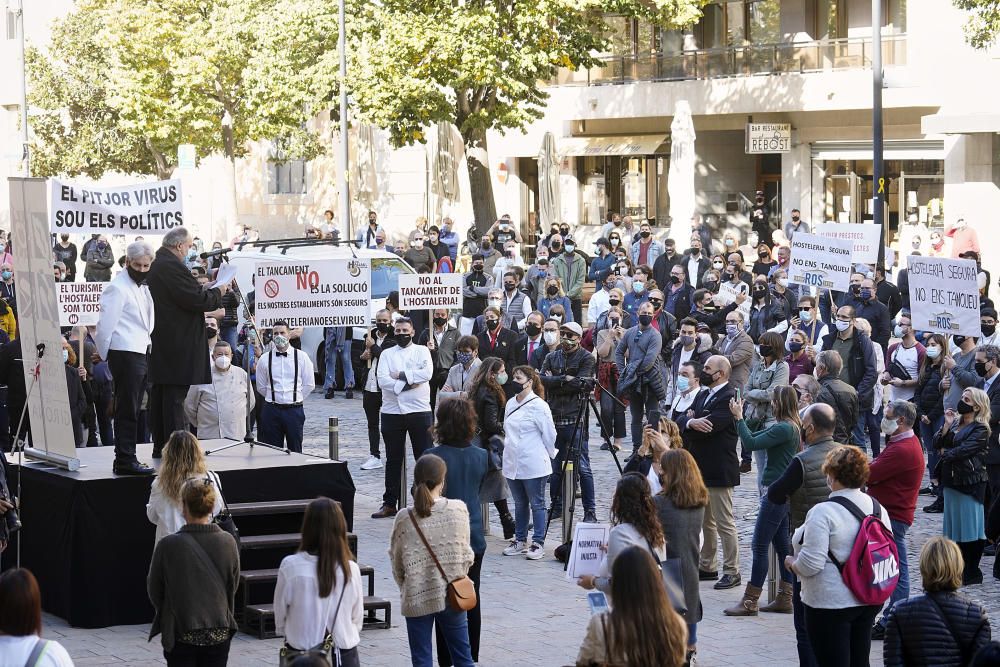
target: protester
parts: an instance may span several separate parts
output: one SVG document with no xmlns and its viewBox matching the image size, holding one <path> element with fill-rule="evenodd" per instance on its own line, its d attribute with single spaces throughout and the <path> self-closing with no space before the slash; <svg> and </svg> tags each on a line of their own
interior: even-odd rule
<svg viewBox="0 0 1000 667">
<path fill-rule="evenodd" d="M 383 309 L 377 312 L 375 318 L 376 326 L 370 330 L 365 339 L 365 349 L 359 358 L 367 365 L 367 372 L 362 395 L 363 408 L 365 412 L 370 452 L 369 459 L 361 465 L 361 470 L 370 470 L 383 467 L 380 455 L 380 413 L 382 402 L 382 393 L 378 385 L 377 370 L 381 351 L 397 344 L 391 329 L 391 318 L 388 310 Z"/>
<path fill-rule="evenodd" d="M 234 538 L 210 521 L 218 497 L 215 484 L 203 479 L 192 479 L 183 484 L 180 493 L 185 524 L 177 533 L 165 536 L 154 549 L 147 580 L 147 591 L 155 612 L 149 635 L 150 640 L 160 633 L 165 658 L 169 667 L 195 664 L 204 665 L 225 665 L 228 658 L 231 637 L 238 631 L 234 613 L 234 597 L 239 580 L 240 568 L 238 548 Z"/>
<path fill-rule="evenodd" d="M 989 425 L 990 429 L 989 450 L 983 460 L 985 464 L 988 476 L 988 500 L 985 506 L 989 507 L 995 504 L 1000 504 L 996 502 L 1000 497 L 1000 382 L 995 381 L 1000 374 L 1000 348 L 994 345 L 980 345 L 976 353 L 975 371 L 981 379 L 978 385 L 987 395 L 990 401 L 990 416 Z"/>
<path fill-rule="evenodd" d="M 790 241 L 792 241 L 795 234 L 800 232 L 806 234 L 810 234 L 810 225 L 807 223 L 801 220 L 801 212 L 797 209 L 792 209 L 790 213 L 791 217 L 790 221 L 785 223 L 784 228 L 785 237 Z"/>
<path fill-rule="evenodd" d="M 473 662 L 479 662 L 481 619 L 480 572 L 487 545 L 483 533 L 484 522 L 488 520 L 481 512 L 481 492 L 493 467 L 488 460 L 489 454 L 483 448 L 475 446 L 476 412 L 471 402 L 464 399 L 451 398 L 443 400 L 437 410 L 433 438 L 440 444 L 425 451 L 425 455 L 436 455 L 445 462 L 447 469 L 442 497 L 462 501 L 468 509 L 471 545 L 475 559 L 468 573 L 474 584 L 477 597 L 476 606 L 467 612 L 469 640 Z M 445 635 L 440 625 L 435 625 L 439 665 L 451 666 Z"/>
<path fill-rule="evenodd" d="M 324 327 L 324 352 L 325 366 L 324 381 L 325 399 L 331 399 L 335 397 L 336 374 L 338 361 L 341 363 L 344 383 L 345 398 L 352 399 L 355 381 L 351 356 L 351 327 Z"/>
<path fill-rule="evenodd" d="M 16 667 L 73 667 L 74 663 L 66 649 L 57 641 L 42 638 L 41 596 L 37 580 L 29 570 L 22 568 L 12 568 L 0 574 L 0 616 L 0 664 Z"/>
<path fill-rule="evenodd" d="M 264 398 L 260 421 L 259 437 L 262 442 L 294 452 L 301 453 L 305 418 L 303 403 L 315 387 L 314 370 L 309 356 L 290 345 L 289 325 L 283 319 L 273 322 L 271 343 L 266 347 L 257 363 L 256 372 L 257 389 Z"/>
<path fill-rule="evenodd" d="M 718 354 L 727 358 L 732 368 L 731 383 L 733 387 L 744 387 L 747 382 L 755 355 L 754 348 L 754 342 L 744 329 L 744 317 L 741 311 L 733 309 L 725 315 L 725 328 L 726 336 L 718 341 L 715 349 Z"/>
<path fill-rule="evenodd" d="M 53 247 L 53 253 L 56 260 L 62 262 L 66 268 L 65 280 L 68 282 L 75 282 L 77 273 L 77 261 L 79 257 L 77 246 L 71 242 L 69 234 L 61 234 L 59 240 Z"/>
<path fill-rule="evenodd" d="M 433 363 L 428 348 L 413 343 L 413 324 L 408 318 L 402 317 L 395 322 L 396 346 L 382 350 L 377 373 L 378 384 L 382 391 L 381 432 L 386 445 L 387 457 L 385 468 L 385 490 L 382 507 L 371 518 L 388 518 L 396 515 L 397 504 L 401 499 L 400 478 L 407 434 L 409 435 L 414 457 L 418 458 L 430 445 L 429 430 L 433 421 L 430 406 L 429 381 L 433 375 Z"/>
<path fill-rule="evenodd" d="M 282 664 L 287 664 L 299 653 L 320 651 L 326 656 L 336 656 L 335 664 L 345 667 L 360 667 L 358 651 L 364 611 L 363 607 L 364 597 L 359 566 L 352 559 L 347 540 L 347 524 L 339 504 L 324 496 L 310 501 L 304 514 L 298 551 L 282 559 L 278 572 L 274 595 L 275 632 L 286 639 L 281 654 Z"/>
<path fill-rule="evenodd" d="M 389 552 L 394 578 L 400 589 L 402 613 L 406 620 L 409 647 L 413 667 L 432 667 L 432 626 L 437 625 L 441 627 L 453 664 L 457 667 L 473 667 L 466 612 L 448 608 L 446 602 L 446 587 L 448 583 L 467 575 L 476 560 L 470 544 L 470 514 L 464 502 L 443 497 L 447 466 L 441 458 L 432 454 L 418 456 L 413 472 L 413 507 L 399 512 L 396 516 L 390 540 Z"/>
<path fill-rule="evenodd" d="M 81 258 L 85 263 L 85 281 L 90 282 L 105 282 L 111 280 L 111 269 L 115 263 L 113 252 L 105 236 L 101 235 L 96 242 L 87 247 Z"/>
<path fill-rule="evenodd" d="M 829 404 L 836 411 L 836 430 L 834 436 L 837 441 L 843 444 L 850 444 L 854 442 L 853 427 L 857 421 L 859 410 L 857 393 L 853 386 L 842 380 L 842 358 L 833 348 L 821 352 L 817 355 L 815 365 L 815 374 L 820 386 L 819 394 L 814 396 L 814 402 Z"/>
<path fill-rule="evenodd" d="M 886 369 L 880 379 L 882 385 L 887 385 L 889 400 L 911 400 L 915 394 L 921 369 L 925 363 L 926 349 L 916 338 L 910 314 L 904 311 L 898 317 L 893 333 L 900 341 L 889 346 L 886 359 Z"/>
<path fill-rule="evenodd" d="M 628 398 L 631 415 L 631 426 L 633 453 L 637 450 L 641 442 L 642 425 L 649 415 L 666 396 L 666 389 L 663 385 L 662 357 L 660 353 L 662 345 L 662 337 L 652 326 L 655 311 L 651 303 L 643 303 L 638 309 L 638 325 L 627 330 L 622 336 L 615 350 L 615 361 L 618 372 L 618 387 L 621 395 Z"/>
<path fill-rule="evenodd" d="M 527 317 L 532 311 L 531 300 L 522 292 L 518 288 L 519 279 L 516 270 L 507 270 L 502 275 L 501 309 L 509 323 L 508 328 L 517 331 L 524 331 Z"/>
<path fill-rule="evenodd" d="M 835 352 L 841 359 L 843 365 L 837 374 L 845 383 L 856 389 L 858 400 L 858 409 L 850 420 L 844 420 L 851 437 L 850 442 L 859 447 L 864 447 L 865 438 L 863 426 L 864 422 L 858 419 L 858 415 L 871 411 L 874 403 L 874 391 L 878 373 L 872 339 L 858 330 L 855 325 L 856 313 L 854 306 L 844 305 L 837 310 L 835 323 L 836 331 L 827 335 L 823 342 L 823 350 Z"/>
<path fill-rule="evenodd" d="M 554 239 L 550 246 L 551 251 L 557 255 L 551 261 L 552 268 L 571 304 L 571 311 L 567 309 L 567 315 L 572 312 L 574 322 L 582 322 L 582 292 L 587 273 L 586 261 L 582 254 L 576 253 L 576 244 L 572 238 L 564 239 L 564 246 Z M 560 253 L 561 247 L 564 252 Z"/>
<path fill-rule="evenodd" d="M 873 386 L 873 397 L 871 407 L 865 410 L 861 410 L 858 416 L 859 424 L 863 434 L 867 435 L 873 457 L 878 457 L 881 450 L 881 440 L 882 434 L 879 429 L 879 425 L 882 418 L 884 402 L 884 388 L 880 381 L 876 381 Z M 883 349 L 880 345 L 872 345 L 875 361 L 877 375 L 880 377 L 887 371 Z M 856 329 L 863 335 L 871 336 L 871 327 L 868 321 L 860 317 L 855 320 Z"/>
<path fill-rule="evenodd" d="M 68 392 L 67 396 L 72 430 L 74 437 L 74 446 L 78 448 L 84 446 L 83 431 L 83 415 L 87 404 L 81 377 L 86 377 L 86 368 L 76 366 L 77 360 L 76 353 L 68 341 L 62 339 L 61 343 L 62 347 L 61 352 Z"/>
<path fill-rule="evenodd" d="M 981 389 L 970 388 L 963 392 L 956 410 L 946 409 L 941 429 L 935 436 L 933 447 L 939 451 L 940 470 L 939 481 L 943 489 L 944 513 L 943 534 L 958 543 L 965 565 L 962 580 L 964 585 L 980 584 L 984 580 L 979 565 L 985 544 L 984 501 L 988 478 L 983 459 L 987 452 L 990 433 L 990 400 Z"/>
<path fill-rule="evenodd" d="M 798 311 L 789 318 L 789 337 L 793 331 L 801 331 L 804 335 L 805 350 L 811 358 L 824 348 L 823 343 L 829 333 L 827 325 L 822 321 L 815 297 L 804 295 L 798 299 Z"/>
<path fill-rule="evenodd" d="M 191 354 L 192 350 L 207 350 L 204 313 L 218 309 L 229 287 L 225 285 L 203 290 L 183 263 L 193 246 L 193 239 L 186 228 L 176 226 L 165 235 L 145 278 L 154 306 L 155 326 L 152 330 L 148 378 L 152 386 L 149 397 L 149 415 L 153 440 L 153 458 L 159 458 L 168 437 L 175 431 L 185 428 L 184 402 L 190 385 L 211 383 L 211 373 L 207 354 Z"/>
<path fill-rule="evenodd" d="M 473 336 L 463 336 L 457 340 L 455 356 L 456 363 L 449 369 L 447 380 L 439 392 L 439 398 L 442 400 L 446 398 L 469 398 L 468 391 L 473 379 L 482 363 L 478 356 L 478 339 Z"/>
<path fill-rule="evenodd" d="M 635 318 L 637 316 L 639 307 L 644 303 L 649 300 L 650 295 L 650 291 L 656 287 L 655 283 L 652 279 L 652 271 L 648 265 L 637 265 L 633 273 L 631 284 L 631 290 L 625 295 L 623 305 L 625 311 Z"/>
<path fill-rule="evenodd" d="M 625 330 L 622 325 L 623 316 L 620 307 L 616 306 L 609 310 L 605 328 L 598 329 L 594 340 L 597 359 L 597 378 L 599 386 L 595 388 L 595 395 L 600 407 L 600 418 L 604 437 L 614 438 L 613 447 L 617 450 L 621 449 L 622 442 L 626 435 L 625 406 L 619 398 L 618 382 L 619 374 L 615 359 L 615 350 L 625 334 Z M 605 443 L 601 449 L 607 448 Z"/>
<path fill-rule="evenodd" d="M 209 471 L 198 439 L 192 434 L 186 431 L 177 431 L 172 434 L 164 450 L 163 460 L 159 468 L 159 473 L 152 482 L 149 501 L 146 507 L 146 514 L 150 522 L 156 525 L 156 543 L 166 536 L 178 532 L 184 524 L 182 497 L 181 495 L 184 484 L 191 479 L 210 480 L 216 487 L 215 503 L 210 514 L 214 518 L 223 508 L 223 499 L 219 477 L 215 472 Z"/>
<path fill-rule="evenodd" d="M 356 240 L 358 247 L 362 247 L 370 249 L 376 248 L 375 238 L 378 233 L 382 233 L 384 238 L 384 230 L 378 223 L 376 211 L 368 211 L 368 223 L 367 227 L 360 229 L 357 234 Z"/>
<path fill-rule="evenodd" d="M 636 472 L 644 476 L 649 484 L 652 494 L 656 495 L 662 489 L 660 478 L 662 471 L 660 467 L 660 460 L 662 456 L 671 446 L 671 442 L 659 430 L 657 424 L 645 424 L 642 435 L 642 444 L 633 456 L 629 457 L 624 468 L 624 472 Z M 661 422 L 673 424 L 669 419 L 661 418 Z M 673 425 L 675 430 L 677 425 Z"/>
<path fill-rule="evenodd" d="M 223 438 L 240 441 L 248 432 L 247 416 L 255 407 L 255 395 L 249 383 L 247 374 L 243 369 L 232 365 L 233 352 L 228 343 L 222 340 L 216 343 L 212 352 L 212 383 L 190 386 L 184 405 L 188 423 L 196 427 L 198 435 L 202 440 Z"/>
<path fill-rule="evenodd" d="M 536 351 L 544 347 L 545 345 L 543 329 L 545 318 L 540 311 L 533 311 L 525 318 L 525 334 L 518 339 L 515 350 L 515 357 L 518 364 L 523 365 L 528 364 Z"/>
<path fill-rule="evenodd" d="M 940 490 L 937 466 L 939 454 L 933 444 L 935 435 L 941 428 L 944 418 L 944 395 L 941 389 L 942 381 L 945 373 L 943 363 L 949 354 L 947 338 L 940 334 L 932 334 L 926 340 L 926 355 L 919 374 L 913 400 L 917 410 L 920 438 L 927 456 L 927 461 L 930 483 L 921 493 L 938 496 L 933 503 L 924 507 L 924 512 L 937 513 L 943 511 L 943 497 Z"/>
<path fill-rule="evenodd" d="M 897 603 L 909 597 L 909 579 L 906 534 L 913 523 L 918 493 L 923 476 L 924 460 L 920 442 L 913 432 L 917 412 L 911 402 L 897 399 L 887 404 L 881 424 L 881 431 L 886 437 L 886 447 L 878 457 L 871 462 L 868 483 L 868 493 L 882 505 L 889 513 L 893 537 L 897 547 L 899 576 L 898 583 L 885 607 L 881 618 L 872 628 L 872 639 L 883 639 L 890 612 Z"/>
<path fill-rule="evenodd" d="M 761 431 L 774 418 L 772 407 L 775 388 L 789 385 L 789 367 L 782 357 L 784 342 L 780 334 L 769 331 L 760 336 L 758 350 L 759 355 L 754 361 L 743 395 L 746 401 L 746 412 L 745 417 L 751 430 Z M 758 486 L 761 486 L 767 451 L 761 449 L 754 453 L 758 470 Z M 742 472 L 749 472 L 750 452 L 744 447 Z"/>
<path fill-rule="evenodd" d="M 433 366 L 433 374 L 429 384 L 432 411 L 436 408 L 438 393 L 447 381 L 448 375 L 455 362 L 456 345 L 460 337 L 459 330 L 451 323 L 448 309 L 438 308 L 431 312 L 432 321 L 430 327 L 421 331 L 417 340 L 417 344 L 426 346 L 431 355 Z"/>
<path fill-rule="evenodd" d="M 801 580 L 801 595 L 805 613 L 805 626 L 816 661 L 819 667 L 868 664 L 871 640 L 870 630 L 879 606 L 860 604 L 842 579 L 838 563 L 848 563 L 861 523 L 850 510 L 836 502 L 820 502 L 810 509 L 803 524 L 795 530 L 792 541 L 797 555 L 785 557 L 785 566 Z M 841 446 L 828 453 L 821 469 L 829 482 L 831 499 L 841 499 L 867 515 L 874 513 L 890 531 L 889 513 L 883 508 L 876 508 L 876 501 L 860 490 L 867 482 L 869 470 L 865 454 L 858 448 Z"/>
<path fill-rule="evenodd" d="M 493 469 L 499 466 L 502 459 L 504 429 L 502 420 L 506 399 L 503 387 L 509 380 L 507 370 L 502 360 L 494 357 L 485 360 L 479 367 L 469 386 L 468 399 L 474 408 L 476 423 L 474 430 L 473 444 L 485 451 L 494 462 Z M 514 535 L 514 520 L 509 510 L 507 500 L 509 493 L 502 476 L 498 474 L 492 481 L 496 482 L 480 489 L 478 500 L 484 503 L 492 502 L 497 510 L 503 527 L 504 539 L 510 540 Z M 475 511 L 470 510 L 475 525 Z"/>
<path fill-rule="evenodd" d="M 549 317 L 553 306 L 559 305 L 563 307 L 566 314 L 566 321 L 575 321 L 573 313 L 571 300 L 566 296 L 562 288 L 561 280 L 557 277 L 553 276 L 549 276 L 544 283 L 545 287 L 544 296 L 539 299 L 538 304 L 538 308 L 545 318 Z"/>
</svg>

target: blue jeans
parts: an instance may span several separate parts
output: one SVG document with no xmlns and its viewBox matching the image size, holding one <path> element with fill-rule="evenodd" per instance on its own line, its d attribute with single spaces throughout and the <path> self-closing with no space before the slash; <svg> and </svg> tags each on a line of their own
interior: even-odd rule
<svg viewBox="0 0 1000 667">
<path fill-rule="evenodd" d="M 920 436 L 921 442 L 927 454 L 928 462 L 928 472 L 935 485 L 937 481 L 934 477 L 934 470 L 940 457 L 936 450 L 933 446 L 934 436 L 943 424 L 943 415 L 928 424 L 920 422 Z"/>
<path fill-rule="evenodd" d="M 344 388 L 346 389 L 354 387 L 355 380 L 351 358 L 351 340 L 343 341 L 336 339 L 333 333 L 333 328 L 327 328 L 325 340 L 325 370 L 324 389 L 329 390 L 334 388 L 336 381 L 336 372 L 338 357 L 343 364 Z"/>
<path fill-rule="evenodd" d="M 788 503 L 778 504 L 769 501 L 766 496 L 762 496 L 752 539 L 752 549 L 753 557 L 750 584 L 761 588 L 765 581 L 769 566 L 768 547 L 773 544 L 778 558 L 781 580 L 791 584 L 793 580 L 792 574 L 784 567 L 784 557 L 790 554 L 790 536 L 788 519 L 789 507 Z"/>
<path fill-rule="evenodd" d="M 880 427 L 882 418 L 884 413 L 884 408 L 880 408 L 876 414 L 870 411 L 866 411 L 864 416 L 866 429 L 868 434 L 873 458 L 878 456 L 881 452 L 882 435 Z"/>
<path fill-rule="evenodd" d="M 533 524 L 532 541 L 544 545 L 546 519 L 545 488 L 548 475 L 536 478 L 526 479 L 506 479 L 514 501 L 515 539 L 522 542 L 527 540 L 529 513 Z"/>
<path fill-rule="evenodd" d="M 884 628 L 887 624 L 889 615 L 894 604 L 909 597 L 909 582 L 907 548 L 905 536 L 907 531 L 910 526 L 894 519 L 890 519 L 894 541 L 897 547 L 898 554 L 899 576 L 897 585 L 885 607 L 879 622 Z"/>
<path fill-rule="evenodd" d="M 865 410 L 862 408 L 860 411 L 861 413 L 858 418 L 851 431 L 851 438 L 854 445 L 865 451 L 867 450 L 867 445 L 866 428 L 867 422 L 864 414 Z"/>
<path fill-rule="evenodd" d="M 552 462 L 553 473 L 550 479 L 550 496 L 554 505 L 561 502 L 560 474 L 563 468 L 563 461 L 568 450 L 572 444 L 574 430 L 576 430 L 576 446 L 579 452 L 579 476 L 584 510 L 596 512 L 596 505 L 594 481 L 589 459 L 589 436 L 586 418 L 580 425 L 556 426 L 557 437 L 556 442 L 557 456 Z"/>
<path fill-rule="evenodd" d="M 697 643 L 697 623 L 688 623 L 687 626 L 689 635 L 688 636 L 688 641 L 687 643 L 689 647 L 694 647 Z"/>
<path fill-rule="evenodd" d="M 469 638 L 466 611 L 458 612 L 447 609 L 440 612 L 417 617 L 406 617 L 407 634 L 413 667 L 433 667 L 433 629 L 435 624 L 442 629 L 454 667 L 473 667 Z"/>
<path fill-rule="evenodd" d="M 238 328 L 235 326 L 224 326 L 221 328 L 220 335 L 222 340 L 230 344 L 231 349 L 235 352 L 238 348 Z"/>
</svg>

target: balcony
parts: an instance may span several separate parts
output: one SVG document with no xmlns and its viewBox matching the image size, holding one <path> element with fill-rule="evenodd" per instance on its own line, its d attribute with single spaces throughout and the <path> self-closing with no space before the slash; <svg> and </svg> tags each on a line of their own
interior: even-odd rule
<svg viewBox="0 0 1000 667">
<path fill-rule="evenodd" d="M 602 59 L 599 64 L 589 69 L 573 70 L 561 67 L 548 84 L 554 86 L 569 86 L 621 84 L 643 81 L 677 81 L 713 79 L 791 73 L 806 73 L 866 69 L 870 68 L 873 50 L 872 39 L 867 37 L 823 41 L 752 45 L 714 49 L 693 50 L 675 54 L 659 54 L 640 56 L 615 56 Z M 882 36 L 883 67 L 906 65 L 906 34 Z"/>
</svg>

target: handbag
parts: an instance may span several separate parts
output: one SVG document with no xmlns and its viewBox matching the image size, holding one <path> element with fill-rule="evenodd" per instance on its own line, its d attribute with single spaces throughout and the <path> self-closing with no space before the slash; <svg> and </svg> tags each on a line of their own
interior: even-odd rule
<svg viewBox="0 0 1000 667">
<path fill-rule="evenodd" d="M 898 349 L 894 354 L 887 369 L 891 377 L 905 381 L 913 380 L 911 374 L 897 361 L 896 356 L 898 353 Z"/>
<path fill-rule="evenodd" d="M 223 503 L 223 509 L 213 518 L 212 522 L 224 531 L 228 533 L 235 539 L 238 550 L 240 546 L 240 534 L 231 513 L 224 495 L 221 489 L 221 483 L 216 474 L 210 472 L 206 478 L 207 482 L 215 483 L 216 488 Z"/>
<path fill-rule="evenodd" d="M 335 644 L 331 630 L 327 629 L 324 638 L 320 643 L 313 647 L 308 649 L 297 649 L 286 643 L 279 649 L 279 667 L 289 667 L 295 659 L 301 656 L 306 656 L 314 658 L 322 658 L 328 661 Z M 347 582 L 346 576 L 342 587 L 342 591 L 337 603 L 331 627 L 335 625 L 336 621 L 346 589 Z"/>
<path fill-rule="evenodd" d="M 418 534 L 431 556 L 437 568 L 447 583 L 446 592 L 446 605 L 454 611 L 467 611 L 474 608 L 478 603 L 473 581 L 466 574 L 449 582 L 446 574 L 437 557 L 426 538 L 417 521 L 412 509 L 408 509 L 408 514 Z"/>
<path fill-rule="evenodd" d="M 647 542 L 649 549 L 661 570 L 664 586 L 673 609 L 679 614 L 683 615 L 687 613 L 688 609 L 684 593 L 683 572 L 680 558 L 666 558 L 661 561 L 651 544 Z"/>
</svg>

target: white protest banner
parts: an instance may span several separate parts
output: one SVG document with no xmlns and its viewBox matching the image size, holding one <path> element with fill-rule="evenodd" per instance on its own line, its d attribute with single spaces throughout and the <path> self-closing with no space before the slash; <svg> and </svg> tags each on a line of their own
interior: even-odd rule
<svg viewBox="0 0 1000 667">
<path fill-rule="evenodd" d="M 735 301 L 740 294 L 749 294 L 749 286 L 741 282 L 734 285 L 728 281 L 720 283 L 719 290 L 715 300 L 719 306 L 727 306 Z M 751 304 L 751 299 L 747 298 L 743 303 L 738 306 L 736 310 L 743 314 L 745 324 L 749 323 Z"/>
<path fill-rule="evenodd" d="M 69 283 L 56 283 L 59 309 L 59 326 L 97 326 L 100 312 L 100 298 L 108 282 L 97 282 Z"/>
<path fill-rule="evenodd" d="M 584 575 L 596 576 L 600 571 L 600 567 L 605 555 L 603 547 L 608 541 L 610 530 L 610 524 L 576 523 L 574 527 L 574 532 L 571 551 L 566 571 L 567 579 L 574 581 Z"/>
<path fill-rule="evenodd" d="M 913 327 L 917 330 L 953 335 L 982 337 L 980 319 L 980 302 L 977 283 L 978 269 L 974 260 L 908 256 L 909 288 Z"/>
<path fill-rule="evenodd" d="M 838 291 L 845 291 L 849 289 L 850 275 L 853 269 L 852 255 L 853 245 L 851 240 L 800 233 L 794 235 L 791 246 L 790 265 L 788 277 L 789 282 L 809 287 L 826 288 Z"/>
<path fill-rule="evenodd" d="M 399 308 L 404 311 L 411 310 L 423 310 L 439 308 L 452 309 L 462 308 L 463 297 L 462 293 L 464 276 L 460 273 L 438 274 L 407 274 L 399 273 Z"/>
<path fill-rule="evenodd" d="M 879 245 L 882 241 L 882 225 L 865 224 L 821 223 L 815 226 L 815 233 L 821 236 L 848 240 L 852 242 L 852 261 L 856 263 L 873 264 L 877 263 Z"/>
<path fill-rule="evenodd" d="M 311 326 L 333 327 L 346 326 L 367 327 L 370 319 L 371 285 L 371 261 L 367 258 L 271 261 L 257 263 L 255 267 L 256 302 L 255 313 L 259 327 L 271 327 L 276 320 L 285 320 L 291 328 Z"/>
<path fill-rule="evenodd" d="M 177 179 L 116 187 L 103 187 L 63 182 L 57 179 L 49 179 L 49 211 L 50 231 L 54 233 L 162 235 L 174 228 L 183 225 L 183 209 L 181 193 L 181 181 Z"/>
</svg>

